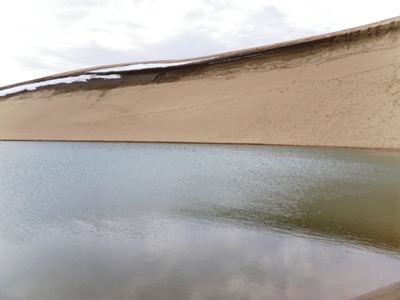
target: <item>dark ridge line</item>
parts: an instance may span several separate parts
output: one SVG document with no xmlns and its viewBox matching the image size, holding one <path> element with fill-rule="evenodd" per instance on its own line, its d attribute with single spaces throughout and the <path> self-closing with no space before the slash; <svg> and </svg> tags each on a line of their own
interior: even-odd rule
<svg viewBox="0 0 400 300">
<path fill-rule="evenodd" d="M 389 28 L 383 34 L 387 34 L 391 31 L 396 31 L 400 29 L 400 17 L 398 22 L 394 21 L 390 23 L 377 25 L 376 27 L 372 27 L 364 28 L 358 27 L 353 30 L 349 29 L 329 34 L 320 35 L 313 37 L 281 43 L 253 48 L 235 51 L 235 53 L 229 54 L 232 52 L 217 54 L 217 57 L 208 59 L 206 57 L 203 61 L 191 62 L 183 65 L 149 68 L 145 69 L 108 72 L 96 72 L 96 70 L 89 71 L 89 74 L 94 74 L 98 75 L 103 74 L 108 75 L 115 74 L 126 75 L 145 73 L 151 73 L 164 70 L 165 71 L 181 69 L 186 69 L 195 66 L 206 66 L 252 58 L 255 57 L 272 55 L 278 53 L 294 50 L 301 50 L 307 48 L 311 48 L 325 44 L 330 44 L 354 41 L 366 36 L 371 37 L 371 29 L 375 29 L 375 36 L 383 35 L 379 27 Z M 97 69 L 97 70 L 106 69 L 106 67 Z"/>
<path fill-rule="evenodd" d="M 0 91 L 3 90 L 16 87 L 27 84 L 31 84 L 54 79 L 60 79 L 82 75 L 110 75 L 114 74 L 123 76 L 127 75 L 155 73 L 162 71 L 179 70 L 189 69 L 193 67 L 199 67 L 220 64 L 262 56 L 267 56 L 293 50 L 300 50 L 325 44 L 333 44 L 343 42 L 351 42 L 363 38 L 371 38 L 375 36 L 385 35 L 391 31 L 398 31 L 400 28 L 400 16 L 369 24 L 325 34 L 274 44 L 229 52 L 183 60 L 164 60 L 164 62 L 183 62 L 188 61 L 187 64 L 172 66 L 149 68 L 145 69 L 108 72 L 96 72 L 96 70 L 123 67 L 142 63 L 144 62 L 136 62 L 124 64 L 117 64 L 88 68 L 76 71 L 67 72 L 43 77 L 6 86 L 0 87 Z M 26 90 L 3 96 L 0 98 L 6 98 L 10 95 L 15 95 L 32 91 Z M 60 83 L 50 86 L 55 87 L 69 83 Z M 150 61 L 144 63 L 159 63 L 163 61 Z M 203 59 L 202 61 L 194 62 L 189 61 L 197 59 Z M 39 87 L 34 91 L 46 88 L 46 86 Z M 93 80 L 89 80 L 81 83 L 88 83 Z M 112 81 L 117 79 L 105 79 Z"/>
</svg>

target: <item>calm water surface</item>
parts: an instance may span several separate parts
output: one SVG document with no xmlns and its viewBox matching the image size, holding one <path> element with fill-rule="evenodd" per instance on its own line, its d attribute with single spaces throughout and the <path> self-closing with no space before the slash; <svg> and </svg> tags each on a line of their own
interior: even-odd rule
<svg viewBox="0 0 400 300">
<path fill-rule="evenodd" d="M 400 153 L 395 152 L 274 147 L 132 144 L 0 142 L 0 299 L 54 300 L 129 299 L 344 299 L 400 280 Z"/>
</svg>

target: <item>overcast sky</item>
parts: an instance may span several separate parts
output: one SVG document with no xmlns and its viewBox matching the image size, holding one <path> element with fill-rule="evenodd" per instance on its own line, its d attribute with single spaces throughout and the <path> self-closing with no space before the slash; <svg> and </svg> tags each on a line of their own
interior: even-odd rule
<svg viewBox="0 0 400 300">
<path fill-rule="evenodd" d="M 1 35 L 0 60 L 0 86 L 11 84 L 53 74 L 92 66 L 139 61 L 187 58 L 264 45 L 325 33 L 378 21 L 400 15 L 400 0 L 361 1 L 351 0 L 320 1 L 277 0 L 98 0 L 13 0 L 0 3 L 0 31 Z"/>
</svg>

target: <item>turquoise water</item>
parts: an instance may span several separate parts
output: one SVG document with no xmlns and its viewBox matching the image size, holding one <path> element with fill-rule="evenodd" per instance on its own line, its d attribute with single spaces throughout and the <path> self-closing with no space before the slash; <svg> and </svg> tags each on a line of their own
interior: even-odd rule
<svg viewBox="0 0 400 300">
<path fill-rule="evenodd" d="M 379 151 L 276 147 L 101 143 L 66 143 L 0 142 L 0 299 L 208 299 L 344 299 L 400 280 L 400 153 Z"/>
</svg>

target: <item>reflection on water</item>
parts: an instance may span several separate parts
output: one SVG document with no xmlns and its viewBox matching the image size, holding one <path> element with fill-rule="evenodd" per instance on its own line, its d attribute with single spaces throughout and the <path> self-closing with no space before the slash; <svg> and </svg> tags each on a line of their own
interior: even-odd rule
<svg viewBox="0 0 400 300">
<path fill-rule="evenodd" d="M 0 299 L 290 299 L 340 299 L 353 296 L 400 280 L 400 154 L 395 152 L 268 147 L 135 144 L 0 142 Z"/>
</svg>

